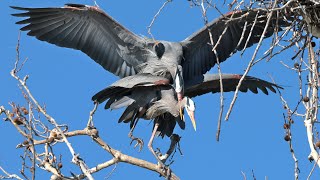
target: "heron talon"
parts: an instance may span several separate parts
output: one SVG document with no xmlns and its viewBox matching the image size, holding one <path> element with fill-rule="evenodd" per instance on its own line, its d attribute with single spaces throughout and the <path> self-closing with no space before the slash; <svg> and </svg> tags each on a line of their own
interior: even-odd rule
<svg viewBox="0 0 320 180">
<path fill-rule="evenodd" d="M 134 137 L 130 138 L 132 139 L 130 143 L 131 146 L 134 140 L 135 142 L 136 140 L 136 144 L 134 146 L 135 149 L 139 144 L 139 148 L 138 152 L 142 152 L 141 151 L 144 145 L 144 143 L 142 139 Z"/>
</svg>

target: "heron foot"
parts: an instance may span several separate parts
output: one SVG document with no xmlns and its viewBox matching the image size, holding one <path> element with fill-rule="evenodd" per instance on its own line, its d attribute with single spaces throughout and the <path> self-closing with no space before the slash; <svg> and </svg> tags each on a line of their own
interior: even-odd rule
<svg viewBox="0 0 320 180">
<path fill-rule="evenodd" d="M 161 169 L 166 170 L 167 168 L 167 167 L 159 157 L 155 159 L 159 160 L 158 161 L 157 165 L 158 164 L 159 167 L 160 165 Z"/>
<path fill-rule="evenodd" d="M 168 167 L 170 166 L 165 164 L 165 162 L 166 158 L 167 160 L 166 155 L 162 155 L 160 151 L 160 149 L 156 148 L 158 149 L 154 152 L 157 154 L 156 160 L 157 158 L 158 162 L 157 164 L 164 173 L 165 175 L 166 173 L 165 177 L 166 179 L 170 179 L 171 171 L 170 167 Z"/>
<path fill-rule="evenodd" d="M 167 158 L 168 158 L 168 155 L 166 154 L 162 154 L 159 148 L 156 148 L 155 154 L 156 153 L 158 158 L 156 159 L 160 160 L 163 164 L 165 163 Z"/>
<path fill-rule="evenodd" d="M 133 142 L 136 141 L 136 143 L 134 146 L 135 149 L 139 144 L 139 148 L 138 152 L 142 152 L 141 151 L 144 145 L 144 141 L 142 139 L 134 137 L 134 136 L 129 137 L 131 138 L 131 140 L 130 144 L 131 146 Z"/>
</svg>

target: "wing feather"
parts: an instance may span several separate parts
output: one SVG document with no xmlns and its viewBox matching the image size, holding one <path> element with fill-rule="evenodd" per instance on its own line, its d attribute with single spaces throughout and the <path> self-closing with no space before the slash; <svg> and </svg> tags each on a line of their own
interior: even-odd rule
<svg viewBox="0 0 320 180">
<path fill-rule="evenodd" d="M 95 94 L 92 98 L 93 101 L 97 101 L 101 103 L 112 96 L 116 95 L 117 94 L 123 94 L 126 92 L 131 91 L 131 92 L 142 86 L 145 88 L 151 87 L 152 88 L 156 88 L 156 86 L 170 86 L 169 84 L 169 80 L 163 77 L 150 75 L 151 74 L 135 74 L 137 75 L 128 76 L 118 80 L 106 88 Z"/>
<path fill-rule="evenodd" d="M 193 97 L 208 93 L 215 93 L 220 92 L 220 81 L 219 74 L 207 74 L 199 76 L 193 78 L 193 79 L 187 81 L 185 87 L 185 95 L 189 97 Z M 246 92 L 249 90 L 257 95 L 258 91 L 258 87 L 264 94 L 268 95 L 268 89 L 273 92 L 276 93 L 275 87 L 276 88 L 283 89 L 283 88 L 276 84 L 265 81 L 261 79 L 249 76 L 246 76 L 242 82 L 242 83 L 239 89 L 242 92 Z M 223 87 L 223 91 L 226 92 L 235 91 L 240 79 L 243 75 L 231 74 L 222 74 Z"/>
<path fill-rule="evenodd" d="M 219 62 L 223 62 L 235 52 L 251 46 L 256 43 L 258 43 L 267 21 L 268 13 L 269 12 L 255 9 L 253 10 L 236 11 L 223 16 L 213 21 L 181 42 L 184 49 L 184 61 L 182 64 L 184 71 L 184 79 L 186 80 L 196 76 L 204 74 L 212 68 L 216 63 L 216 55 L 218 58 Z M 275 25 L 279 25 L 281 27 L 289 26 L 289 22 L 283 18 L 276 18 L 277 14 L 283 15 L 281 11 L 280 13 L 273 13 L 272 20 L 269 25 L 265 37 L 270 37 L 274 32 Z M 208 29 L 210 29 L 212 35 L 213 43 L 217 43 L 216 51 L 217 55 L 212 52 L 213 45 L 211 45 Z M 248 45 L 244 45 L 248 38 Z M 249 39 L 249 36 L 251 29 L 252 33 Z M 252 27 L 256 20 L 255 26 L 252 29 Z M 201 66 L 196 65 L 201 63 Z M 245 24 L 247 28 L 244 28 Z M 244 38 L 241 38 L 242 34 Z M 220 35 L 221 39 L 219 41 Z"/>
<path fill-rule="evenodd" d="M 136 66 L 147 61 L 149 51 L 146 50 L 148 39 L 142 38 L 134 34 L 125 28 L 100 9 L 98 7 L 75 4 L 68 4 L 61 8 L 28 8 L 11 6 L 12 8 L 17 10 L 26 11 L 21 13 L 11 14 L 14 16 L 21 17 L 25 17 L 27 18 L 16 23 L 26 25 L 20 29 L 23 31 L 28 31 L 27 35 L 34 36 L 40 40 L 49 42 L 58 46 L 80 50 L 86 54 L 107 70 L 121 77 L 132 75 L 137 73 Z"/>
</svg>

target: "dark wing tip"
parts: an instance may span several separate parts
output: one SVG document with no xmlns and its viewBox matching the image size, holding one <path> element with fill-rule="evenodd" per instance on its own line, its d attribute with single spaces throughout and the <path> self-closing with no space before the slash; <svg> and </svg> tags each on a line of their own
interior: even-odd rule
<svg viewBox="0 0 320 180">
<path fill-rule="evenodd" d="M 80 4 L 68 3 L 64 5 L 67 6 L 72 7 L 81 8 L 86 7 L 86 5 Z"/>
<path fill-rule="evenodd" d="M 24 24 L 28 24 L 30 20 L 31 19 L 25 19 L 20 21 L 19 21 L 14 24 L 17 24 L 19 25 Z M 13 14 L 12 14 L 13 16 L 15 15 Z M 18 13 L 17 15 L 19 15 Z"/>
<path fill-rule="evenodd" d="M 272 86 L 268 87 L 267 88 L 274 93 L 276 93 L 276 91 L 274 87 Z M 284 89 L 282 87 L 276 85 L 275 87 L 277 88 Z"/>
<path fill-rule="evenodd" d="M 16 10 L 20 10 L 27 11 L 30 9 L 28 8 L 26 8 L 15 6 L 11 6 L 9 7 Z M 24 13 L 15 13 L 10 15 L 13 15 L 11 16 L 20 17 L 24 17 L 28 16 Z"/>
<path fill-rule="evenodd" d="M 276 93 L 276 88 L 279 92 L 280 89 L 283 90 L 285 89 L 281 86 L 276 84 L 271 84 L 273 85 L 267 88 L 274 93 Z"/>
<path fill-rule="evenodd" d="M 269 95 L 268 91 L 266 87 L 267 86 L 258 86 L 258 87 L 265 95 Z"/>
<path fill-rule="evenodd" d="M 250 86 L 248 87 L 251 92 L 255 94 L 259 94 L 258 93 L 257 87 L 252 87 Z"/>
<path fill-rule="evenodd" d="M 276 85 L 277 88 L 284 90 L 284 88 L 282 86 Z"/>
<path fill-rule="evenodd" d="M 27 8 L 16 6 L 9 6 L 10 8 L 18 10 L 26 10 L 26 11 L 30 9 L 28 8 Z"/>
<path fill-rule="evenodd" d="M 20 17 L 25 17 L 27 16 L 23 15 L 25 13 L 15 13 L 10 15 L 13 15 L 11 16 Z"/>
</svg>

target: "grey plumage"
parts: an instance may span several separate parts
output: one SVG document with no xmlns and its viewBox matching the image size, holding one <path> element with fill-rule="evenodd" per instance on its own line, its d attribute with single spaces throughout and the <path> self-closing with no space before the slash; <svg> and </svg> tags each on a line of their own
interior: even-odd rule
<svg viewBox="0 0 320 180">
<path fill-rule="evenodd" d="M 172 74 L 178 66 L 182 66 L 183 78 L 186 80 L 205 73 L 211 69 L 216 63 L 216 55 L 221 63 L 224 61 L 233 53 L 246 47 L 244 43 L 248 40 L 247 48 L 258 42 L 260 38 L 267 20 L 267 11 L 251 9 L 251 10 L 236 11 L 228 13 L 213 21 L 181 42 L 155 41 L 151 39 L 139 37 L 125 28 L 111 17 L 97 7 L 77 4 L 67 4 L 61 8 L 25 8 L 12 6 L 13 9 L 25 11 L 26 12 L 13 14 L 18 17 L 28 17 L 16 24 L 27 24 L 20 30 L 28 31 L 28 35 L 33 36 L 40 40 L 48 42 L 62 47 L 66 47 L 80 50 L 89 56 L 104 68 L 117 76 L 122 77 L 133 75 L 139 72 L 165 75 L 169 80 L 173 80 L 176 74 Z M 264 37 L 269 37 L 274 33 L 274 29 L 276 25 L 280 28 L 288 25 L 287 21 L 282 18 L 276 18 L 277 13 L 273 13 L 272 20 Z M 210 29 L 214 43 L 216 43 L 226 27 L 227 28 L 220 41 L 216 49 L 217 54 L 213 53 L 207 29 Z M 257 16 L 258 18 L 249 38 L 249 33 L 256 19 Z M 166 69 L 158 70 L 160 61 Z M 240 41 L 242 34 L 244 35 L 241 42 Z M 283 15 L 281 11 L 277 14 Z M 246 32 L 242 32 L 245 28 Z"/>
<path fill-rule="evenodd" d="M 184 120 L 179 117 L 179 113 L 180 107 L 184 105 L 179 103 L 174 89 L 166 78 L 152 75 L 150 74 L 138 74 L 126 77 L 117 81 L 92 97 L 91 99 L 100 103 L 108 99 L 105 108 L 117 109 L 118 108 L 127 107 L 119 119 L 119 122 L 130 122 L 131 127 L 138 118 L 151 119 L 157 119 L 160 124 L 158 130 L 161 136 L 167 135 L 170 136 L 177 122 L 183 130 L 185 127 Z"/>
<path fill-rule="evenodd" d="M 77 4 L 67 4 L 61 8 L 27 8 L 11 6 L 15 9 L 25 12 L 12 15 L 27 18 L 16 23 L 26 25 L 20 30 L 28 31 L 27 35 L 34 36 L 39 40 L 60 46 L 80 50 L 86 54 L 105 69 L 122 78 L 107 88 L 94 95 L 92 100 L 101 103 L 108 99 L 105 108 L 118 109 L 116 108 L 127 107 L 118 122 L 130 122 L 130 127 L 134 126 L 139 118 L 154 119 L 154 129 L 148 146 L 156 158 L 158 158 L 152 148 L 152 143 L 156 130 L 162 135 L 171 136 L 177 121 L 181 128 L 185 129 L 185 122 L 181 115 L 182 107 L 185 107 L 191 119 L 194 119 L 193 113 L 194 109 L 193 101 L 187 97 L 181 99 L 183 90 L 185 87 L 185 95 L 192 97 L 210 92 L 214 93 L 220 90 L 216 84 L 217 80 L 216 75 L 203 75 L 215 65 L 217 60 L 222 63 L 235 52 L 251 46 L 259 41 L 267 20 L 267 11 L 260 10 L 236 11 L 227 14 L 213 21 L 181 42 L 157 41 L 151 39 L 139 37 L 125 28 L 111 17 L 97 7 Z M 255 78 L 247 77 L 240 90 L 245 92 L 249 89 L 256 94 L 258 88 L 267 94 L 269 88 L 272 92 L 277 85 Z M 280 28 L 289 25 L 283 18 L 276 18 L 277 13 L 273 13 L 272 20 L 264 37 L 270 37 L 274 32 L 275 24 Z M 239 79 L 234 76 L 224 75 L 223 80 L 225 91 L 233 91 Z M 213 43 L 218 43 L 218 38 L 222 36 L 216 49 L 216 54 L 212 52 L 212 46 L 209 39 L 208 28 L 212 35 Z M 182 84 L 177 86 L 176 82 Z M 187 86 L 183 85 L 184 80 Z M 251 28 L 255 22 L 255 27 Z"/>
<path fill-rule="evenodd" d="M 171 136 L 177 121 L 183 130 L 185 126 L 183 119 L 180 119 L 179 112 L 181 105 L 177 99 L 174 89 L 166 78 L 152 75 L 150 74 L 137 74 L 119 80 L 92 97 L 92 100 L 102 103 L 107 99 L 106 109 L 110 108 L 114 109 L 126 107 L 126 109 L 120 118 L 118 122 L 130 122 L 131 127 L 138 118 L 151 119 L 156 119 L 160 124 L 158 130 L 162 136 L 166 135 Z M 201 95 L 209 92 L 214 93 L 220 92 L 219 74 L 206 74 L 187 80 L 185 86 L 185 95 L 189 98 Z M 283 88 L 275 84 L 250 76 L 246 76 L 243 81 L 239 91 L 246 92 L 249 90 L 254 93 L 258 93 L 259 88 L 264 94 L 268 95 L 268 90 L 275 93 L 276 92 L 275 88 Z M 242 76 L 235 74 L 222 74 L 223 87 L 225 92 L 235 91 L 239 81 Z"/>
</svg>

